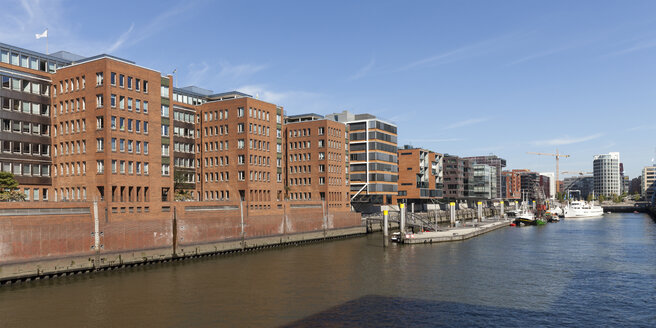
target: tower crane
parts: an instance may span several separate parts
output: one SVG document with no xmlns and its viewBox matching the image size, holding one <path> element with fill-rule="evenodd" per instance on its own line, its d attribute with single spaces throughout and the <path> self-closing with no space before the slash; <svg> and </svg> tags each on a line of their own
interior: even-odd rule
<svg viewBox="0 0 656 328">
<path fill-rule="evenodd" d="M 558 194 L 559 190 L 559 182 L 558 184 L 559 178 L 559 161 L 561 157 L 566 158 L 571 156 L 559 153 L 558 149 L 556 149 L 556 153 L 555 154 L 551 153 L 527 152 L 527 154 L 530 154 L 541 155 L 550 156 L 554 156 L 556 160 L 556 170 L 555 174 L 556 184 L 555 182 L 556 187 L 556 191 Z"/>
</svg>

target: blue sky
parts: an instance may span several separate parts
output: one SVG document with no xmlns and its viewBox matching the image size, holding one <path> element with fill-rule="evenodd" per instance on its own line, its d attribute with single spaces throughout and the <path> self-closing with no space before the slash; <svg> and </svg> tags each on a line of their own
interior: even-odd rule
<svg viewBox="0 0 656 328">
<path fill-rule="evenodd" d="M 399 125 L 399 145 L 410 144 L 439 152 L 465 156 L 494 153 L 508 160 L 508 168 L 527 168 L 539 171 L 555 171 L 552 157 L 529 155 L 525 152 L 554 152 L 556 148 L 572 157 L 561 161 L 561 171 L 592 171 L 592 155 L 619 150 L 627 172 L 632 179 L 656 156 L 656 26 L 656 1 L 400 1 L 396 2 L 316 1 L 26 1 L 3 1 L 0 17 L 0 41 L 45 53 L 45 41 L 33 37 L 48 27 L 50 52 L 65 50 L 84 55 L 111 53 L 168 74 L 177 68 L 177 86 L 195 85 L 216 91 L 240 90 L 285 107 L 289 114 L 312 112 L 323 114 L 345 110 L 372 113 Z"/>
</svg>

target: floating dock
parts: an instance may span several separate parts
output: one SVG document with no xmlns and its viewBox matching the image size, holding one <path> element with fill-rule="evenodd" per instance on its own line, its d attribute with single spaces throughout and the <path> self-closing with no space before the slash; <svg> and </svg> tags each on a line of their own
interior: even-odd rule
<svg viewBox="0 0 656 328">
<path fill-rule="evenodd" d="M 501 220 L 487 221 L 482 222 L 473 227 L 458 227 L 440 231 L 415 233 L 406 233 L 405 238 L 401 241 L 405 244 L 438 243 L 442 242 L 461 241 L 498 229 L 509 226 L 512 221 L 505 219 L 501 219 Z"/>
</svg>

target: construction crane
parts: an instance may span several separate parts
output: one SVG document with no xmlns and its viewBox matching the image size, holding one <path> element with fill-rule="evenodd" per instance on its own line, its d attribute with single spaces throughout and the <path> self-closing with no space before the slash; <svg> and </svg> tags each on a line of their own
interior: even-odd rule
<svg viewBox="0 0 656 328">
<path fill-rule="evenodd" d="M 543 155 L 550 156 L 554 156 L 556 160 L 556 170 L 555 174 L 556 184 L 555 182 L 556 187 L 556 191 L 558 194 L 559 190 L 559 161 L 561 157 L 565 158 L 570 157 L 570 155 L 560 154 L 558 150 L 557 148 L 555 154 L 549 153 L 529 152 L 526 153 L 528 154 Z"/>
</svg>

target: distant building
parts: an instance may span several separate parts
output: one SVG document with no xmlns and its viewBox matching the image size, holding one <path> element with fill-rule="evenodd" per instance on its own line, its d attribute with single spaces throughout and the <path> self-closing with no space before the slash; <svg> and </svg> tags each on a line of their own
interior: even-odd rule
<svg viewBox="0 0 656 328">
<path fill-rule="evenodd" d="M 468 160 L 473 164 L 484 164 L 488 165 L 493 168 L 494 168 L 495 172 L 494 174 L 496 179 L 495 184 L 497 187 L 496 194 L 491 197 L 494 198 L 503 198 L 502 189 L 498 187 L 502 185 L 502 172 L 506 165 L 506 160 L 495 155 L 487 155 L 489 156 L 484 156 L 464 157 Z"/>
<path fill-rule="evenodd" d="M 398 195 L 398 179 L 397 126 L 391 123 L 382 120 L 371 114 L 354 114 L 348 111 L 344 111 L 340 113 L 327 114 L 325 118 L 346 124 L 349 131 L 350 183 L 352 203 L 385 204 L 390 204 L 393 197 Z"/>
<path fill-rule="evenodd" d="M 540 183 L 540 174 L 536 172 L 533 172 L 527 169 L 516 169 L 511 171 L 520 175 L 521 191 L 521 197 L 530 200 L 535 200 L 539 197 L 537 193 L 539 189 Z"/>
<path fill-rule="evenodd" d="M 552 172 L 544 172 L 539 175 L 544 176 L 548 178 L 548 184 L 545 189 L 545 195 L 547 195 L 547 198 L 554 199 L 555 199 L 556 195 L 556 185 L 555 174 Z"/>
<path fill-rule="evenodd" d="M 641 194 L 641 188 L 642 180 L 642 176 L 638 176 L 638 177 L 631 179 L 629 190 L 629 194 Z"/>
<path fill-rule="evenodd" d="M 555 193 L 555 189 L 554 178 L 544 174 L 540 174 L 539 177 L 539 186 L 543 193 L 546 199 L 551 199 L 555 197 L 552 193 L 552 187 Z"/>
<path fill-rule="evenodd" d="M 567 195 L 567 192 L 571 190 L 579 190 L 581 193 L 581 197 L 585 199 L 593 192 L 594 188 L 594 180 L 593 176 L 587 175 L 577 176 L 565 178 L 563 183 L 563 187 L 562 191 Z"/>
<path fill-rule="evenodd" d="M 443 155 L 425 149 L 413 148 L 410 146 L 406 146 L 398 151 L 399 157 L 399 169 L 398 192 L 397 199 L 404 200 L 408 203 L 413 203 L 426 204 L 443 196 Z"/>
<path fill-rule="evenodd" d="M 471 185 L 472 192 L 471 197 L 478 199 L 495 199 L 499 194 L 497 191 L 497 182 L 496 167 L 485 164 L 472 164 L 473 174 L 473 179 Z"/>
<path fill-rule="evenodd" d="M 647 166 L 643 168 L 641 180 L 641 195 L 647 200 L 651 200 L 653 196 L 656 189 L 656 165 L 652 166 Z"/>
<path fill-rule="evenodd" d="M 471 170 L 471 165 L 469 161 L 454 155 L 445 154 L 443 158 L 444 181 L 443 190 L 443 197 L 452 200 L 456 200 L 468 198 L 470 193 L 470 182 L 473 177 L 473 173 Z"/>
<path fill-rule="evenodd" d="M 607 197 L 621 194 L 620 165 L 620 152 L 612 152 L 608 154 L 595 155 L 593 161 L 594 190 L 596 195 L 603 195 Z"/>
<path fill-rule="evenodd" d="M 518 172 L 508 171 L 504 171 L 502 174 L 502 199 L 521 199 L 521 176 Z"/>
</svg>

